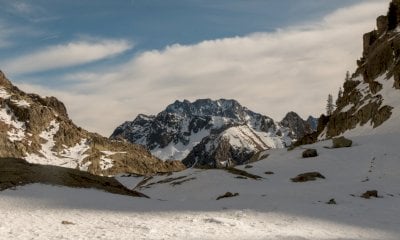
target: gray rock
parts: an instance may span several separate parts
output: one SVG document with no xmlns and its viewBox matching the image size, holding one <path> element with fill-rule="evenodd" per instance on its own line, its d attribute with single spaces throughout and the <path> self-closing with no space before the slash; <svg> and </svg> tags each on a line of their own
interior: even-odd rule
<svg viewBox="0 0 400 240">
<path fill-rule="evenodd" d="M 378 191 L 376 190 L 369 190 L 367 191 L 361 195 L 362 198 L 369 199 L 372 197 L 378 198 Z"/>
<path fill-rule="evenodd" d="M 331 147 L 335 148 L 339 148 L 350 147 L 352 146 L 352 140 L 350 140 L 342 136 L 343 137 L 333 138 L 332 140 L 333 146 Z"/>
<path fill-rule="evenodd" d="M 305 149 L 307 150 L 303 151 L 302 156 L 304 158 L 309 158 L 318 156 L 317 150 L 315 149 Z"/>
<path fill-rule="evenodd" d="M 291 179 L 292 182 L 301 182 L 314 181 L 318 178 L 325 179 L 325 177 L 321 174 L 318 172 L 309 172 L 301 174 L 300 174 L 294 178 Z"/>
</svg>

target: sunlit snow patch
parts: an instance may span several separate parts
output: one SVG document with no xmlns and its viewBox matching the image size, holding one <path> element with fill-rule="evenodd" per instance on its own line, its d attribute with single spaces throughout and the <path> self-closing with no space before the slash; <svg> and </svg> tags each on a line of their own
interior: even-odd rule
<svg viewBox="0 0 400 240">
<path fill-rule="evenodd" d="M 82 162 L 88 155 L 84 153 L 89 149 L 86 139 L 82 139 L 81 142 L 70 148 L 65 148 L 62 152 L 58 153 L 53 151 L 55 144 L 54 136 L 58 132 L 59 128 L 59 123 L 52 119 L 48 128 L 39 135 L 39 137 L 46 141 L 46 142 L 41 145 L 40 155 L 34 153 L 26 155 L 25 159 L 29 162 L 39 164 L 43 164 L 60 166 L 70 168 L 78 168 L 82 170 L 87 170 L 88 164 L 83 164 Z"/>
<path fill-rule="evenodd" d="M 100 165 L 101 170 L 105 170 L 109 169 L 113 167 L 114 161 L 110 158 L 109 157 L 115 154 L 124 154 L 127 152 L 120 152 L 104 151 L 100 151 L 105 155 L 101 156 L 99 165 Z"/>
<path fill-rule="evenodd" d="M 0 108 L 0 121 L 1 121 L 10 126 L 10 130 L 7 132 L 8 138 L 11 142 L 17 141 L 21 141 L 25 136 L 25 125 L 24 123 L 17 120 L 10 108 L 6 105 L 5 108 Z"/>
<path fill-rule="evenodd" d="M 20 107 L 21 107 L 25 108 L 30 106 L 30 103 L 25 100 L 11 100 L 13 103 Z"/>
<path fill-rule="evenodd" d="M 6 91 L 7 90 L 2 87 L 0 87 L 0 98 L 6 99 L 10 98 L 11 95 Z"/>
</svg>

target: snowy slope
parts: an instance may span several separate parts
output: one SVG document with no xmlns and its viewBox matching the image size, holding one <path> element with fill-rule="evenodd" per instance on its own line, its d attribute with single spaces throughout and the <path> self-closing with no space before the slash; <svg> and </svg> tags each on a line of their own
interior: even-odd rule
<svg viewBox="0 0 400 240">
<path fill-rule="evenodd" d="M 0 218 L 9 220 L 0 223 L 0 237 L 13 239 L 40 238 L 84 239 L 88 238 L 121 239 L 310 239 L 369 239 L 396 240 L 400 238 L 400 208 L 399 170 L 400 156 L 398 150 L 399 134 L 376 135 L 353 137 L 354 147 L 342 149 L 328 149 L 323 147 L 332 145 L 330 141 L 323 141 L 308 147 L 316 148 L 320 154 L 317 158 L 301 159 L 302 148 L 291 151 L 281 150 L 268 150 L 268 158 L 252 164 L 253 168 L 236 167 L 264 178 L 258 180 L 237 178 L 237 175 L 221 170 L 210 170 L 190 169 L 167 176 L 155 176 L 136 189 L 150 196 L 151 199 L 134 199 L 91 190 L 74 189 L 37 185 L 32 185 L 0 192 Z M 327 178 L 303 183 L 294 183 L 289 180 L 301 172 L 318 171 Z M 366 199 L 359 197 L 364 191 L 376 189 L 381 198 Z M 143 177 L 121 177 L 127 182 L 132 179 L 128 187 L 138 184 Z M 216 198 L 228 191 L 240 196 L 218 200 Z M 338 205 L 329 205 L 325 203 L 333 197 Z M 60 221 L 70 221 L 75 225 L 63 225 Z M 272 175 L 263 174 L 267 171 L 274 171 Z"/>
</svg>

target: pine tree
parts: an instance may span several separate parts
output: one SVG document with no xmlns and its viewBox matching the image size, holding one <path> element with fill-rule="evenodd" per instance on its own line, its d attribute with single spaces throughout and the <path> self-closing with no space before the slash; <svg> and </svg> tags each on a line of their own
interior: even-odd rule
<svg viewBox="0 0 400 240">
<path fill-rule="evenodd" d="M 345 81 L 349 81 L 351 79 L 350 74 L 350 73 L 348 70 L 346 73 Z"/>
<path fill-rule="evenodd" d="M 338 97 L 336 101 L 336 105 L 338 105 L 339 99 L 341 99 L 343 95 L 343 92 L 341 87 L 340 86 L 338 93 Z"/>
<path fill-rule="evenodd" d="M 328 116 L 332 115 L 332 114 L 334 110 L 333 98 L 331 94 L 329 94 L 328 97 L 326 108 L 327 114 Z"/>
<path fill-rule="evenodd" d="M 397 27 L 397 23 L 398 19 L 397 20 L 398 11 L 397 7 L 395 3 L 391 2 L 389 6 L 388 17 L 388 30 L 392 30 L 396 28 Z"/>
</svg>

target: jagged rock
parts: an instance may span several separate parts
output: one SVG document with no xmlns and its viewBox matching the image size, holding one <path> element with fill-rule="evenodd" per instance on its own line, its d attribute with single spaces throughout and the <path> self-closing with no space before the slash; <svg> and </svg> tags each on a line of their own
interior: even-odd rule
<svg viewBox="0 0 400 240">
<path fill-rule="evenodd" d="M 309 122 L 302 119 L 297 113 L 293 112 L 290 112 L 286 114 L 286 115 L 280 123 L 281 123 L 281 125 L 290 129 L 291 129 L 291 137 L 296 140 L 302 138 L 305 134 L 310 134 L 316 130 L 314 127 L 313 129 L 311 124 L 315 125 L 315 121 L 316 119 L 310 116 L 309 118 L 310 124 Z"/>
<path fill-rule="evenodd" d="M 317 157 L 318 155 L 317 150 L 315 149 L 305 149 L 307 150 L 303 151 L 302 156 L 304 158 L 308 158 Z"/>
<path fill-rule="evenodd" d="M 223 198 L 227 198 L 234 197 L 239 195 L 239 193 L 236 193 L 226 192 L 224 195 L 218 196 L 216 200 L 219 200 Z"/>
<path fill-rule="evenodd" d="M 378 198 L 378 191 L 376 190 L 370 190 L 368 191 L 367 191 L 361 195 L 362 198 L 369 199 L 372 197 Z"/>
<path fill-rule="evenodd" d="M 300 174 L 295 177 L 296 178 L 291 178 L 291 181 L 294 182 L 301 182 L 314 181 L 318 178 L 325 179 L 325 177 L 321 174 L 318 172 L 308 172 L 306 173 Z"/>
<path fill-rule="evenodd" d="M 148 174 L 152 173 L 178 171 L 186 168 L 180 161 L 164 162 L 152 156 L 143 146 L 132 144 L 121 141 L 110 140 L 94 133 L 89 132 L 75 125 L 69 118 L 64 104 L 53 97 L 43 98 L 35 94 L 27 94 L 17 88 L 0 72 L 0 157 L 10 157 L 23 158 L 33 163 L 47 164 L 79 169 L 98 175 L 114 175 L 120 173 Z"/>
<path fill-rule="evenodd" d="M 400 0 L 392 0 L 389 9 L 387 16 L 378 16 L 376 23 L 378 29 L 365 34 L 363 38 L 363 53 L 361 59 L 357 61 L 358 67 L 351 77 L 344 82 L 343 87 L 344 90 L 342 96 L 338 98 L 336 104 L 337 108 L 330 117 L 325 130 L 318 134 L 319 138 L 329 138 L 337 136 L 360 125 L 370 125 L 374 128 L 378 127 L 388 120 L 392 115 L 393 106 L 385 105 L 381 93 L 384 92 L 383 86 L 385 81 L 393 81 L 393 87 L 400 90 L 400 37 L 396 29 L 400 22 Z M 385 89 L 386 92 L 391 89 Z"/>
<path fill-rule="evenodd" d="M 377 19 L 377 29 L 379 37 L 381 35 L 388 30 L 388 17 L 386 16 L 379 16 Z"/>
<path fill-rule="evenodd" d="M 272 148 L 282 148 L 290 145 L 294 141 L 305 134 L 313 131 L 309 123 L 300 118 L 296 113 L 291 112 L 280 122 L 276 122 L 268 117 L 252 111 L 244 107 L 234 100 L 221 99 L 217 100 L 205 99 L 200 99 L 193 102 L 186 101 L 177 101 L 169 105 L 166 109 L 155 116 L 138 115 L 134 121 L 122 123 L 109 138 L 114 139 L 124 139 L 131 142 L 143 145 L 155 155 L 165 160 L 172 159 L 182 160 L 185 165 L 191 167 L 212 167 L 216 168 L 227 167 L 259 160 L 263 157 L 263 151 Z M 314 124 L 316 118 L 310 117 L 310 123 Z"/>
<path fill-rule="evenodd" d="M 331 147 L 336 148 L 340 148 L 351 147 L 352 145 L 352 140 L 350 140 L 342 136 L 341 137 L 335 138 L 332 139 L 333 146 Z"/>
<path fill-rule="evenodd" d="M 291 149 L 293 149 L 298 146 L 310 144 L 315 143 L 317 140 L 319 135 L 322 133 L 329 121 L 329 116 L 321 115 L 318 119 L 316 131 L 310 134 L 307 134 L 297 141 L 291 146 Z"/>
</svg>

